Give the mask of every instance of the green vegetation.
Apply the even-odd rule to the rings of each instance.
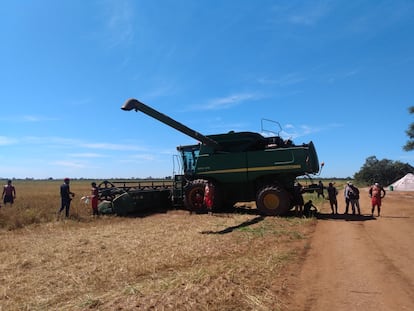
[[[414,172],[414,167],[407,163],[403,163],[399,161],[394,161],[386,159],[378,160],[375,156],[371,156],[367,158],[365,163],[360,170],[360,171],[355,174],[354,177],[356,181],[362,184],[369,185],[377,182],[384,186],[386,186],[392,183],[405,175],[410,172]]]
[[[410,151],[414,150],[414,123],[411,123],[406,133],[409,138],[409,139],[403,148],[406,151]],[[409,112],[410,114],[414,114],[414,106],[410,106],[412,107],[409,107]]]

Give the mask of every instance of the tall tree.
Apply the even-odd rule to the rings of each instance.
[[[414,167],[407,163],[403,163],[399,161],[393,161],[386,159],[378,160],[375,156],[371,156],[367,158],[365,163],[362,167],[359,172],[355,173],[354,178],[359,182],[370,184],[374,182],[378,182],[384,186],[388,185],[402,177],[408,173],[414,171]]]
[[[405,151],[409,151],[414,150],[414,122],[410,124],[409,128],[406,132],[407,136],[408,134],[409,139],[405,145],[404,144],[403,148]],[[414,106],[410,106],[412,107],[409,107],[409,112],[410,114],[414,114]]]

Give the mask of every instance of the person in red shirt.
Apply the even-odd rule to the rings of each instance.
[[[377,214],[378,218],[380,215],[382,200],[382,198],[384,198],[386,194],[385,190],[377,183],[375,183],[369,190],[369,194],[371,199],[372,211],[371,216],[373,216],[375,209],[376,206],[377,208]]]
[[[214,202],[214,187],[212,183],[208,183],[205,185],[204,194],[204,203],[209,213],[213,212],[212,211],[213,206]]]
[[[98,216],[99,215],[98,204],[99,191],[95,182],[92,182],[91,185],[92,186],[91,191],[91,196],[92,214],[94,216]]]
[[[14,202],[15,197],[16,199],[16,192],[15,188],[12,184],[12,180],[8,180],[7,185],[4,185],[2,196],[3,202],[5,206],[7,202],[11,204],[11,206]]]

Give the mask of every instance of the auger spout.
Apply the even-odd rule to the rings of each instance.
[[[197,131],[193,130],[186,126],[163,114],[154,109],[135,99],[132,98],[127,100],[121,108],[122,110],[129,111],[131,110],[140,111],[177,130],[199,141],[204,144],[214,148],[215,149],[221,149],[220,144],[206,136],[201,134]]]

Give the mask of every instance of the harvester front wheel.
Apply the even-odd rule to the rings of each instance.
[[[184,202],[185,208],[193,212],[200,212],[205,210],[204,199],[204,195],[206,182],[203,180],[196,180],[192,182],[191,182],[186,186],[185,193]]]
[[[286,214],[290,208],[290,203],[289,196],[286,190],[278,186],[266,186],[261,189],[257,195],[256,204],[257,207],[262,214],[267,215],[273,216]]]

